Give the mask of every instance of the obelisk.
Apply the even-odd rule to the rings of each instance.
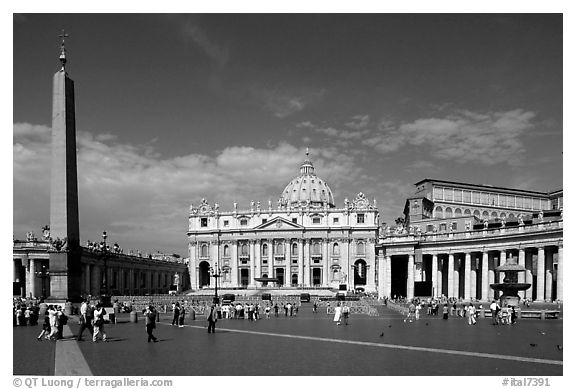
[[[76,298],[80,293],[81,271],[80,258],[77,174],[74,87],[74,81],[69,78],[65,67],[66,61],[65,39],[68,35],[62,32],[62,39],[60,55],[61,68],[55,74],[53,78],[52,146],[50,211],[50,235],[53,241],[59,240],[66,243],[59,248],[59,244],[53,245],[50,255],[50,298],[57,300],[69,298]]]

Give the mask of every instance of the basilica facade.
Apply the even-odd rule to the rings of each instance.
[[[370,202],[363,193],[359,193],[350,202],[347,198],[341,206],[336,206],[332,192],[327,183],[315,173],[314,167],[307,155],[299,174],[286,186],[275,205],[270,201],[264,205],[259,202],[251,202],[249,209],[240,210],[235,203],[232,210],[222,211],[218,204],[211,205],[204,198],[199,206],[190,206],[188,236],[191,285],[195,289],[214,286],[214,274],[218,279],[218,286],[223,288],[286,287],[311,288],[337,288],[349,290],[361,288],[367,291],[376,291],[375,269],[376,265],[375,257],[378,232],[378,213],[375,202]]]

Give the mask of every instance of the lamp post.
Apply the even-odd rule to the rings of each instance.
[[[47,270],[47,266],[46,265],[42,265],[42,267],[40,271],[35,271],[35,275],[39,278],[41,279],[42,294],[41,299],[45,299],[46,297],[46,281],[49,277],[51,273]]]
[[[213,303],[215,304],[219,304],[218,289],[218,279],[222,276],[222,272],[218,266],[215,271],[212,267],[210,269],[211,273],[211,277],[214,277],[215,281],[215,295],[213,299]]]
[[[100,293],[100,298],[103,306],[110,306],[111,298],[108,292],[107,273],[107,261],[110,251],[107,245],[107,234],[105,230],[102,234],[103,242],[100,243],[100,256],[103,261],[104,265],[104,269],[101,286]]]

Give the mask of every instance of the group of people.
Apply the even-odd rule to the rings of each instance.
[[[172,326],[176,325],[180,328],[184,327],[184,321],[188,307],[186,305],[184,301],[183,300],[181,305],[178,301],[172,304],[173,315],[173,319],[171,324]],[[147,306],[147,310],[151,310],[152,305]],[[147,313],[144,314],[147,315]]]
[[[40,333],[37,338],[38,341],[46,340],[50,340],[54,341],[59,340],[63,338],[63,326],[67,324],[68,318],[62,310],[62,307],[58,305],[48,305],[44,313],[44,318],[42,327],[42,331]]]
[[[35,302],[31,302],[19,300],[15,300],[13,304],[13,326],[33,326],[38,324],[40,313],[40,309],[39,305]]]
[[[497,325],[502,324],[504,325],[515,324],[517,320],[517,314],[515,306],[508,305],[504,307],[500,307],[500,304],[495,300],[493,300],[489,307],[491,312],[492,320],[492,325]]]
[[[83,341],[82,335],[85,330],[88,329],[92,336],[92,341],[95,343],[101,340],[104,342],[108,341],[104,326],[104,317],[107,313],[101,302],[94,303],[94,302],[87,299],[83,299],[80,309],[79,316],[79,325],[80,323],[79,331],[76,337],[77,341]]]
[[[338,302],[334,310],[334,315],[333,320],[336,324],[337,325],[341,325],[343,320],[345,325],[349,325],[348,324],[350,313],[350,308],[346,303],[340,304],[340,302]]]

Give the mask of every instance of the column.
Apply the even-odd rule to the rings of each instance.
[[[375,246],[371,239],[367,239],[365,243],[367,268],[366,271],[366,286],[367,290],[375,291],[376,289],[375,277],[376,273],[376,263]]]
[[[254,279],[255,275],[255,264],[256,260],[255,255],[255,245],[254,240],[249,240],[249,256],[250,254],[249,262],[250,266],[249,281],[249,287],[255,287],[255,283]]]
[[[553,262],[553,253],[551,249],[545,251],[545,276],[546,280],[545,287],[545,299],[548,301],[552,301],[552,282],[553,278],[552,274]]]
[[[261,242],[260,240],[256,240],[255,245],[255,273],[253,277],[252,278],[256,277],[260,277],[262,276],[261,267],[261,260],[262,262],[261,255]],[[260,286],[262,284],[260,283],[254,282],[256,286]]]
[[[518,254],[518,265],[521,266],[526,267],[525,256],[525,250],[523,249],[519,249]],[[525,283],[526,281],[526,276],[525,272],[519,272],[518,275],[518,282],[521,283]],[[525,298],[526,296],[526,291],[519,291],[518,294],[520,298]]]
[[[268,248],[268,276],[269,278],[273,278],[275,277],[274,270],[273,247],[273,242],[270,238],[267,242]],[[269,286],[273,286],[271,285],[269,284]]]
[[[481,300],[490,300],[488,295],[489,291],[489,261],[488,252],[482,252],[482,259],[481,282]]]
[[[454,288],[454,255],[450,253],[449,255],[448,253],[448,264],[447,275],[448,279],[447,292],[447,297],[452,297],[455,295],[453,294]]]
[[[323,286],[328,286],[330,285],[328,276],[329,272],[328,243],[328,239],[323,239],[322,242],[322,256],[323,270],[322,272]]]
[[[477,298],[477,271],[478,257],[476,256],[472,258],[470,276],[470,299],[472,300],[476,300]]]
[[[349,290],[353,289],[353,284],[354,280],[353,278],[353,274],[350,261],[350,246],[348,237],[342,240],[341,252],[340,250],[341,257],[342,267],[346,273],[347,277],[347,289]]]
[[[386,271],[386,267],[385,258],[382,250],[381,249],[378,253],[378,284],[377,288],[378,294],[378,298],[381,299],[385,296]]]
[[[385,292],[385,296],[391,297],[391,256],[385,256],[385,262],[386,266],[385,277],[386,281],[385,288],[384,294]]]
[[[438,297],[442,296],[443,292],[443,273],[442,275],[443,267],[443,261],[442,259],[438,259],[438,265],[437,278],[437,284],[438,288],[437,291],[437,295]]]
[[[499,266],[500,266],[504,265],[506,262],[506,250],[502,250],[500,251],[500,255]],[[505,275],[505,273],[503,272],[498,272],[498,282],[501,283],[503,282]]]
[[[84,291],[85,294],[90,294],[91,288],[91,281],[90,266],[89,264],[85,264],[84,267],[84,280],[85,284]]]
[[[544,301],[545,274],[545,252],[544,247],[538,247],[537,270],[537,287],[536,300],[540,301]]]
[[[302,239],[298,239],[298,282],[300,285],[304,285],[304,263],[303,254],[304,248],[303,241]]]
[[[290,245],[290,241],[289,239],[285,239],[284,244],[284,250],[285,280],[285,285],[290,287],[291,283],[291,270]]]
[[[432,297],[437,297],[439,296],[438,285],[438,258],[436,254],[432,254],[432,268],[431,272],[432,284]]]
[[[36,291],[36,277],[35,273],[36,269],[36,265],[35,267],[36,262],[34,258],[30,258],[29,261],[29,270],[28,274],[26,278],[29,282],[27,288],[29,297],[30,296],[35,297],[37,296]]]
[[[238,272],[238,241],[232,241],[231,248],[231,278],[232,286],[238,287],[237,286],[239,285]]]
[[[534,257],[532,252],[531,251],[527,251],[528,256],[526,258],[526,273],[525,271],[526,282],[530,284],[530,287],[525,291],[525,295],[528,299],[533,297],[533,271],[532,273],[533,267]]]
[[[559,300],[563,300],[563,243],[560,243],[558,247],[558,251],[557,278],[557,299]]]
[[[411,299],[414,298],[414,270],[415,272],[414,265],[414,255],[410,254],[408,257],[408,264],[407,289],[407,299]]]
[[[455,257],[454,261],[453,282],[453,296],[457,298],[461,297],[459,293],[460,279],[460,259]]]
[[[470,300],[471,296],[471,255],[469,252],[465,252],[464,274],[464,299],[466,300]]]
[[[303,256],[305,265],[303,283],[305,287],[310,287],[311,283],[312,269],[311,270],[310,255],[310,241],[306,239],[304,241],[304,249]]]

